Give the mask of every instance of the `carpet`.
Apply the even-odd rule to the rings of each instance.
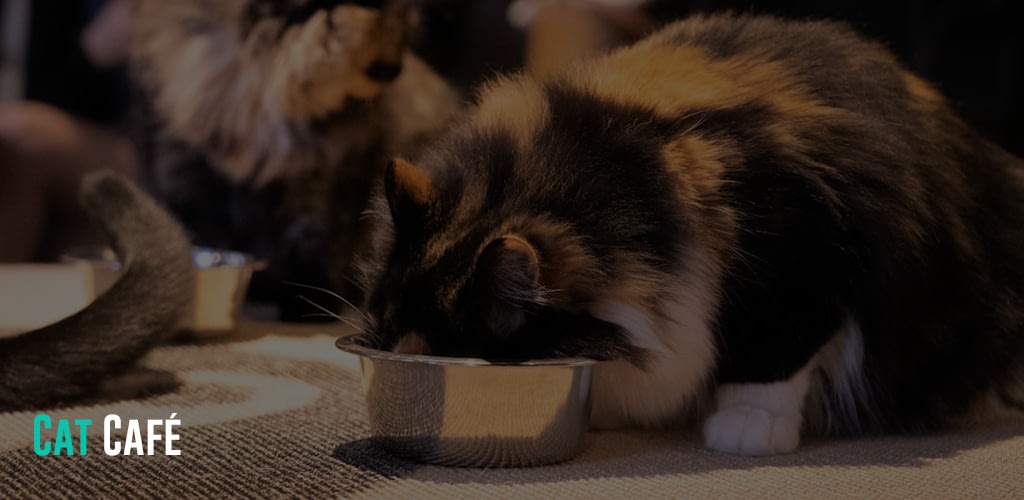
[[[37,456],[33,444],[34,412],[0,414],[0,498],[125,496],[138,497],[296,497],[485,498],[532,497],[594,498],[600,497],[709,498],[1024,498],[1024,417],[932,436],[882,437],[806,442],[795,454],[764,458],[734,457],[703,449],[697,436],[684,433],[620,432],[590,432],[583,454],[572,461],[554,466],[516,469],[462,469],[420,465],[396,458],[370,444],[356,359],[335,349],[332,342],[344,332],[333,326],[245,322],[233,335],[197,344],[159,347],[144,361],[147,367],[175,372],[184,383],[177,391],[146,399],[86,405],[45,412],[54,420],[93,418],[86,456]],[[103,452],[102,422],[107,413],[126,419],[180,419],[178,456],[106,456]]]

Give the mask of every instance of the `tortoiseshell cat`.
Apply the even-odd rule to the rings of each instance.
[[[377,200],[376,257],[364,262],[364,284],[373,290],[367,304],[369,344],[396,351],[506,359],[583,355],[607,361],[595,373],[593,425],[603,427],[666,425],[695,412],[702,415],[707,447],[751,456],[793,451],[804,428],[840,433],[935,430],[990,400],[1020,406],[1024,348],[1024,163],[971,131],[933,87],[903,69],[887,50],[834,23],[785,21],[770,17],[712,16],[681,21],[628,48],[579,64],[543,80],[514,75],[487,85],[469,116],[416,164],[398,159],[388,168],[384,196]]]
[[[143,150],[145,176],[151,190],[187,225],[197,243],[247,251],[271,260],[271,270],[260,275],[272,287],[285,279],[347,290],[348,259],[363,237],[359,220],[372,185],[379,181],[390,156],[413,152],[445,124],[460,104],[457,96],[444,81],[405,49],[411,13],[408,0],[374,1],[314,0],[141,0],[134,69],[149,108],[150,131]]]

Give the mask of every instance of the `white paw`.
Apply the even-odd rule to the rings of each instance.
[[[747,405],[738,405],[722,409],[714,414],[705,422],[704,429],[705,444],[708,448],[724,452],[749,456],[761,456],[793,452],[798,447],[801,420],[798,416],[786,415],[775,415],[766,410]]]

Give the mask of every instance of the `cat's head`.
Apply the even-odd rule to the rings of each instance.
[[[406,44],[415,16],[410,0],[144,0],[140,2],[138,36],[133,51],[133,68],[137,81],[146,89],[161,125],[171,135],[206,153],[216,168],[234,181],[249,181],[260,184],[283,175],[304,173],[320,164],[335,161],[345,142],[337,147],[322,139],[325,133],[353,120],[367,120],[365,115],[377,109],[372,102],[399,81],[411,58]],[[374,130],[370,124],[359,130]]]
[[[400,74],[409,30],[414,17],[409,0],[248,0],[248,4],[241,16],[240,35],[250,47],[265,46],[278,49],[278,67],[292,69],[278,73],[291,81],[287,86],[292,95],[286,96],[287,111],[293,118],[322,117],[339,109],[346,99],[367,99],[375,97]]]
[[[639,359],[641,353],[628,342],[623,328],[588,315],[585,306],[602,280],[602,267],[569,225],[539,211],[525,210],[511,186],[502,179],[501,168],[489,163],[502,161],[501,147],[461,156],[434,155],[423,160],[423,168],[398,158],[389,166],[385,181],[385,196],[380,199],[379,213],[389,227],[387,247],[367,304],[369,341],[377,348],[405,353],[479,357],[502,361],[581,356],[602,359]],[[503,193],[495,192],[503,185],[510,188]],[[453,162],[463,165],[445,169]],[[477,166],[488,166],[487,173]]]

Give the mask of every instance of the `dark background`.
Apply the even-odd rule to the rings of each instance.
[[[1022,8],[1018,0],[928,1],[845,0],[824,2],[812,0],[767,1],[701,0],[654,0],[646,9],[660,19],[669,20],[697,12],[725,10],[776,14],[796,18],[828,18],[846,21],[861,32],[885,42],[914,71],[938,86],[946,94],[965,118],[1002,146],[1024,156],[1024,31],[1021,27]],[[105,123],[116,123],[125,107],[127,94],[123,70],[97,71],[88,66],[78,46],[78,33],[104,0],[33,0],[26,97],[50,103],[79,115]],[[518,67],[523,59],[523,33],[507,25],[505,14],[509,0],[428,0],[417,51],[463,90],[496,73]]]
[[[909,68],[937,86],[950,100],[963,116],[993,140],[1020,156],[1024,156],[1024,28],[1021,23],[1024,15],[1024,2],[1017,0],[976,0],[972,1],[926,0],[896,1],[864,0],[797,0],[766,2],[723,0],[655,0],[648,8],[660,18],[682,17],[689,13],[719,10],[766,13],[795,18],[825,18],[845,21],[860,32],[883,42],[900,57]]]

